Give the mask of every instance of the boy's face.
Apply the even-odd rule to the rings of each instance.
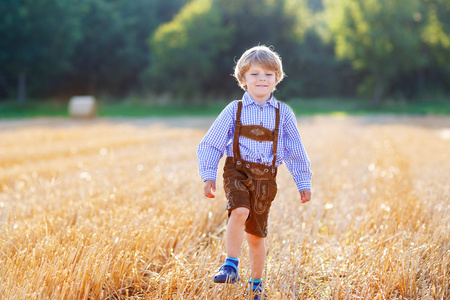
[[[252,64],[247,72],[243,74],[243,79],[242,84],[247,86],[247,90],[251,97],[255,100],[262,104],[270,99],[271,95],[277,84],[277,80],[275,72],[266,69],[259,65]]]

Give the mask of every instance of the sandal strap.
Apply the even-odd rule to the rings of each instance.
[[[262,292],[263,290],[262,286],[262,282],[258,283],[257,284],[252,282],[253,281],[249,281],[249,285],[251,285],[252,289],[254,292],[257,291]]]
[[[226,266],[232,267],[237,273],[237,268],[235,264],[231,262],[227,261],[225,261],[225,263],[221,266],[220,270],[221,269]]]
[[[252,289],[253,287],[253,291],[257,291],[262,292],[262,286],[260,285],[255,286],[257,287],[253,286]]]

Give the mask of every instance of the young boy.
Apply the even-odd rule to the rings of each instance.
[[[264,46],[257,46],[246,51],[236,64],[234,75],[242,88],[246,91],[242,99],[231,102],[217,118],[197,148],[200,175],[204,182],[204,193],[206,197],[215,198],[216,180],[219,161],[225,152],[226,158],[223,177],[227,201],[228,217],[226,236],[226,247],[227,257],[225,262],[214,277],[215,283],[234,283],[240,280],[238,273],[239,255],[245,232],[249,250],[251,269],[250,290],[255,299],[263,299],[264,293],[261,282],[265,258],[265,240],[268,230],[268,216],[271,204],[277,192],[276,177],[278,166],[284,161],[293,178],[299,191],[301,202],[305,203],[311,199],[311,179],[310,162],[301,141],[293,111],[286,105],[273,99],[272,93],[277,85],[284,77],[281,60],[277,53]]]

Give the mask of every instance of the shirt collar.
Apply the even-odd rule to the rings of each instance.
[[[249,94],[248,92],[245,92],[242,99],[243,103],[243,106],[247,106],[253,104],[260,106],[260,104],[253,99]],[[277,102],[273,96],[273,93],[268,101],[265,102],[272,106],[276,108],[278,107]]]

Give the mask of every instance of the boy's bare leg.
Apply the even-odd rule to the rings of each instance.
[[[248,233],[247,232],[246,236],[249,247],[249,252],[251,267],[251,279],[261,279],[264,267],[265,257],[266,256],[265,249],[265,239]]]
[[[249,209],[244,207],[239,207],[231,211],[227,226],[226,239],[226,246],[227,256],[230,257],[238,258],[241,246],[243,241],[244,235],[244,226],[249,214]]]

